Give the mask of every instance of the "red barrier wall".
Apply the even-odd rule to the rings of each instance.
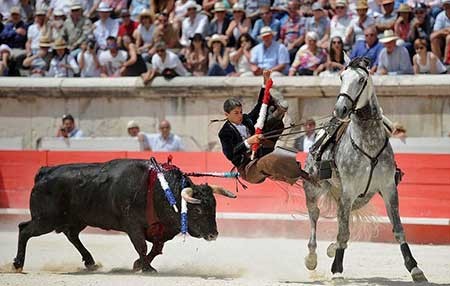
[[[417,218],[450,218],[450,155],[422,154],[397,154],[396,159],[399,166],[406,173],[399,187],[400,211],[402,217]],[[118,158],[139,158],[144,159],[155,156],[158,161],[163,162],[167,160],[168,153],[134,152],[77,152],[55,151],[0,151],[0,208],[28,208],[29,195],[33,185],[34,177],[39,167],[78,162],[102,162]],[[254,185],[248,183],[248,189],[244,190],[239,186],[238,199],[234,200],[218,197],[218,212],[229,213],[250,213],[305,214],[306,210],[303,190],[298,186],[290,186],[286,184],[268,180],[262,184]],[[199,171],[229,171],[232,166],[220,152],[182,152],[172,153],[173,163],[186,172]],[[230,179],[214,178],[192,178],[197,183],[209,183],[223,186],[232,191],[236,191],[235,181]],[[375,197],[373,202],[379,216],[386,216],[383,202],[380,197]],[[450,243],[450,225],[440,234],[439,238]],[[303,162],[306,154],[298,153],[298,159]]]

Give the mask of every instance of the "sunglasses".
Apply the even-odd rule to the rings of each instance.
[[[415,11],[415,14],[425,14],[425,11],[423,10],[419,10]]]

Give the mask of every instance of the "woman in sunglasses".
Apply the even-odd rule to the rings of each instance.
[[[415,74],[446,74],[447,72],[446,68],[437,56],[430,51],[427,51],[427,40],[418,38],[420,39],[415,39],[414,46],[416,53],[413,57],[413,66]]]

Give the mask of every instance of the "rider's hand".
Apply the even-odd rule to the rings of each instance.
[[[263,70],[264,86],[270,78],[271,76],[271,72],[273,71],[269,70]]]
[[[260,143],[260,141],[262,137],[262,135],[260,134],[256,134],[246,139],[248,144],[251,144],[249,145]]]

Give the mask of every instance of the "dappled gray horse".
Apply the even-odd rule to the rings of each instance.
[[[337,242],[329,246],[328,253],[331,258],[334,254],[334,260],[331,270],[334,275],[341,275],[343,271],[343,256],[350,236],[349,225],[352,210],[358,209],[365,205],[377,192],[382,196],[393,230],[395,238],[399,243],[406,267],[411,274],[414,281],[426,281],[425,276],[412,255],[406,240],[399,214],[398,203],[398,194],[394,176],[396,168],[393,151],[389,143],[387,134],[383,125],[382,114],[374,90],[373,83],[368,71],[368,60],[359,58],[352,61],[341,75],[342,84],[334,110],[334,114],[339,120],[351,119],[348,127],[335,147],[335,151],[326,150],[323,155],[324,160],[334,160],[336,167],[332,177],[327,180],[320,181],[320,187],[305,181],[304,185],[311,228],[310,239],[308,245],[309,253],[305,260],[306,267],[311,270],[315,269],[317,265],[316,244],[316,226],[320,211],[318,207],[318,198],[324,194],[332,196],[337,204],[337,211],[338,227]],[[311,173],[315,171],[316,165],[311,154],[307,157],[306,170]]]

